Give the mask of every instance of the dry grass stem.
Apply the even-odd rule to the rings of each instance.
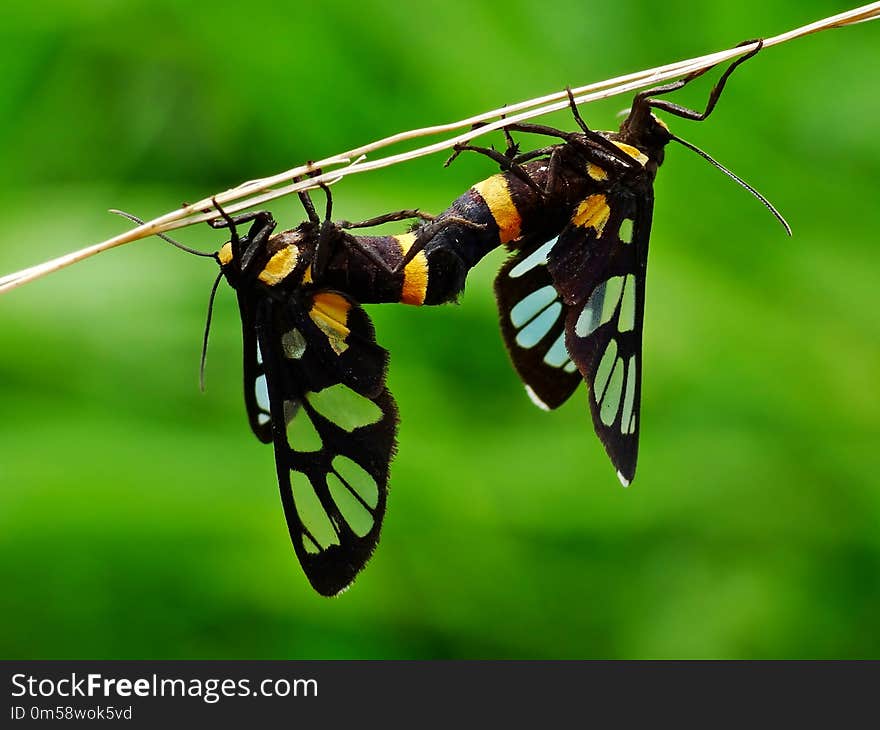
[[[532,119],[568,107],[567,91],[559,92],[490,111],[452,123],[432,126],[400,133],[311,164],[299,166],[276,175],[251,181],[161,216],[105,241],[0,278],[0,294],[112,248],[159,233],[203,222],[216,217],[211,200],[214,196],[227,212],[234,213],[298,191],[315,188],[319,183],[332,184],[349,175],[368,172],[446,150],[509,124]],[[755,45],[745,45],[571,89],[577,104],[584,104],[641,89],[731,60],[752,50]],[[764,40],[765,49],[820,31],[860,23],[880,17],[880,2],[874,2]],[[419,148],[369,160],[369,155],[385,148],[424,137],[454,133],[460,130],[466,130]],[[320,168],[322,174],[303,180],[299,178]],[[474,124],[484,125],[474,130]]]

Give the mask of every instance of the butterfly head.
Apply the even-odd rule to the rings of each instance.
[[[664,154],[664,149],[668,142],[673,139],[673,135],[664,121],[655,116],[648,106],[637,98],[628,116],[621,125],[618,136],[619,140],[641,150],[658,165],[662,163]]]

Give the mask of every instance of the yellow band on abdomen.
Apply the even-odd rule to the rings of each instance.
[[[499,229],[499,237],[502,244],[509,242],[518,238],[521,232],[521,216],[512,199],[506,178],[499,173],[477,184],[473,188],[484,199]]]
[[[420,251],[406,266],[403,273],[403,284],[400,302],[418,306],[423,304],[426,296],[428,281],[428,264],[426,255],[424,251]],[[393,236],[400,246],[402,256],[406,255],[412,246],[416,238],[416,234],[411,233]]]

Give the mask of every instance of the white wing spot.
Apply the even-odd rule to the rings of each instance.
[[[557,294],[553,286],[547,285],[527,295],[511,309],[510,316],[511,322],[515,327],[520,328],[535,317],[552,302],[557,299]]]
[[[530,348],[534,346],[545,337],[558,319],[562,311],[562,305],[559,301],[555,301],[533,319],[517,334],[516,341],[519,346],[526,348]]]
[[[543,362],[552,367],[560,368],[569,360],[569,358],[565,343],[565,336],[563,332],[548,350],[543,358]]]
[[[623,474],[619,471],[617,471],[617,475],[623,487],[625,488],[629,486],[631,482],[623,476]]]
[[[261,374],[255,381],[255,396],[258,406],[265,411],[269,411],[269,405],[270,407],[267,383],[265,374]]]
[[[548,256],[550,251],[557,241],[559,237],[556,237],[544,244],[512,268],[508,275],[511,278],[517,278],[539,265],[546,265]]]
[[[529,385],[525,385],[525,389],[528,396],[533,403],[535,405],[542,410],[547,411],[551,410],[549,406],[540,399],[534,391]]]
[[[577,336],[583,338],[588,336],[602,325],[609,321],[617,308],[622,291],[624,280],[624,276],[614,276],[598,285],[593,291],[587,301],[575,325],[575,332]]]
[[[568,373],[574,373],[577,369],[577,367],[573,361],[569,360],[568,363],[563,366],[563,370]]]

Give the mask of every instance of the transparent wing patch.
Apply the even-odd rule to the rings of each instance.
[[[527,393],[535,404],[546,410],[558,407],[574,392],[581,380],[580,374],[567,352],[564,327],[568,308],[560,299],[547,268],[547,258],[557,239],[523,245],[503,264],[495,280],[495,290],[503,339],[514,366],[525,385]]]

